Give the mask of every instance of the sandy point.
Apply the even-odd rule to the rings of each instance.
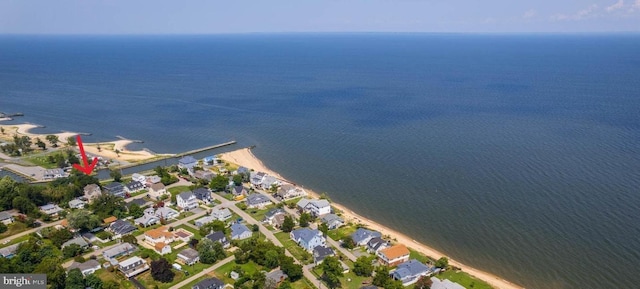
[[[357,214],[351,210],[337,203],[332,203],[332,205],[342,212],[342,216],[347,222],[360,223],[373,230],[379,231],[384,235],[421,253],[436,259],[447,255],[433,248],[418,242],[410,237]],[[246,148],[221,154],[220,158],[225,161],[269,174],[286,181],[283,177],[274,171],[270,170],[266,165],[253,154],[249,148]],[[512,283],[492,274],[466,265],[450,259],[449,263],[454,266],[459,268],[471,275],[486,282],[495,288],[502,289],[523,289],[524,287]],[[306,188],[305,189],[312,197],[319,198],[318,194]]]
[[[45,134],[39,134],[30,132],[32,129],[45,127],[39,125],[24,123],[25,124],[20,124],[0,125],[4,130],[4,134],[0,135],[3,139],[12,140],[14,135],[23,136],[27,136],[31,138],[39,138],[46,142],[45,137],[48,135],[56,135],[61,143],[65,143],[67,138],[72,137],[78,134],[74,132],[65,132]]]
[[[151,159],[157,157],[157,155],[145,150],[131,150],[127,149],[127,146],[135,141],[124,139],[119,139],[119,140],[95,143],[84,143],[85,152],[105,158],[128,162],[136,162]]]

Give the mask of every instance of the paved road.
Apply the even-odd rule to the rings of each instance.
[[[234,260],[236,256],[232,255],[218,262],[212,266],[198,273],[171,287],[169,288],[174,289],[178,289],[186,286],[193,281],[213,271],[221,266]]]
[[[16,234],[5,238],[1,240],[3,245],[17,238],[33,233],[43,228],[54,226],[59,224],[63,221],[61,220],[58,221],[42,225],[39,227],[35,228]]]

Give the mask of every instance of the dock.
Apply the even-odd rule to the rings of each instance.
[[[181,153],[176,155],[176,157],[181,157],[209,150],[227,146],[235,144],[237,142],[234,140],[220,144],[215,145],[197,149]]]

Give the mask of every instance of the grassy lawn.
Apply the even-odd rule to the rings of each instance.
[[[171,193],[172,197],[182,192],[189,191],[190,191],[189,187],[187,186],[178,186],[170,188],[167,190]]]
[[[415,259],[423,263],[433,263],[436,261],[432,259],[410,248],[409,247],[410,255],[410,259]]]
[[[108,280],[114,281],[119,284],[119,288],[135,288],[135,286],[123,276],[115,272],[107,272],[109,271],[105,269],[101,269],[95,272],[94,274],[95,274],[103,281],[110,281]]]
[[[0,239],[2,239],[19,233],[28,230],[29,228],[23,223],[16,221],[9,225],[8,226],[8,230],[0,235]]]
[[[136,193],[131,194],[132,197],[141,195],[149,193],[147,192],[149,191],[145,189],[138,192],[134,192]]]
[[[197,229],[191,227],[183,224],[184,225],[182,225],[175,227],[175,229],[179,229],[181,228],[185,230],[194,234],[193,238],[199,239],[203,238],[202,237]]]
[[[136,279],[147,288],[155,288],[156,284],[160,289],[167,289],[185,279],[185,273],[172,269],[175,274],[172,282],[168,283],[164,283],[154,280],[151,275],[150,271],[147,271],[137,276],[136,275]]]
[[[236,280],[230,279],[229,274],[235,266],[239,266],[243,269],[245,273],[250,275],[258,271],[262,270],[262,267],[258,265],[251,261],[245,264],[238,264],[234,261],[225,264],[214,271],[215,275],[219,277],[224,283],[234,284]]]
[[[328,232],[328,236],[334,240],[338,241],[342,239],[343,237],[348,236],[355,232],[358,228],[354,225],[346,225],[339,228],[333,230],[329,230]]]
[[[44,155],[38,156],[27,157],[23,159],[38,166],[40,166],[46,169],[53,169],[58,167],[56,162],[50,163],[48,160],[48,156],[54,156],[58,154],[60,154],[64,155],[63,152],[58,151],[52,152],[51,152]],[[47,141],[43,140],[48,146],[49,144]]]
[[[275,234],[279,241],[283,244],[284,248],[288,250],[294,257],[304,264],[311,264],[312,260],[311,254],[306,251],[295,243],[290,237],[289,233],[284,232],[280,232]]]
[[[251,215],[254,219],[258,221],[262,221],[263,220],[266,213],[272,209],[275,208],[275,205],[271,205],[267,206],[263,209],[251,208],[250,210],[249,208],[244,211]]]
[[[5,247],[16,244],[21,242],[26,241],[30,238],[30,237],[29,233],[28,235],[22,236],[18,238],[16,238],[5,244],[3,242],[0,246],[1,247]]]
[[[474,277],[473,277],[466,273],[461,271],[448,270],[439,274],[434,276],[442,280],[444,279],[448,279],[461,285],[466,288],[483,289],[489,289],[493,288],[490,285],[483,281]]]
[[[303,289],[314,289],[318,287],[312,282],[306,278],[303,278],[295,282],[291,283],[292,287],[292,288]]]

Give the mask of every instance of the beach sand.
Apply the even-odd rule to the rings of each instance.
[[[337,203],[332,203],[333,206],[342,211],[342,216],[347,222],[360,223],[372,229],[380,232],[384,235],[396,240],[397,242],[405,245],[415,250],[433,258],[437,259],[446,255],[433,248],[418,242],[406,235],[388,228],[373,221],[360,216],[349,209]],[[254,156],[249,148],[242,149],[221,154],[220,158],[225,161],[237,164],[257,171],[261,171],[286,181],[282,176],[266,167],[258,158]],[[492,287],[500,289],[520,289],[525,287],[519,286],[494,275],[463,264],[449,258],[449,264],[453,266],[458,267],[469,274],[490,284]],[[312,197],[319,198],[318,194],[312,191],[305,189]]]
[[[31,129],[43,127],[38,125],[25,123],[25,124],[0,125],[0,127],[4,128],[4,134],[0,135],[0,139],[1,138],[8,141],[12,141],[14,135],[24,136],[28,136],[33,139],[37,137],[49,145],[45,138],[47,134],[37,134],[29,132]],[[72,132],[63,132],[59,133],[54,133],[59,139],[61,144],[65,143],[67,138],[79,134]]]

